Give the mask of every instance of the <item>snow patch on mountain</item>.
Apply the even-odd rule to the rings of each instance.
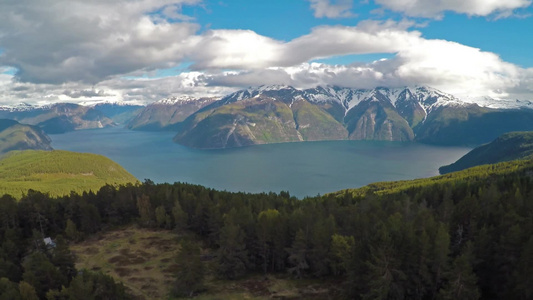
[[[491,108],[500,109],[517,109],[524,108],[533,109],[533,100],[505,99],[498,99],[487,96],[483,97],[464,97],[460,99],[467,103],[476,104],[480,106]]]

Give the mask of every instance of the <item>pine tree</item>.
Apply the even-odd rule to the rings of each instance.
[[[297,231],[297,232],[291,248],[287,249],[289,255],[288,260],[290,265],[293,265],[287,270],[291,273],[297,278],[301,278],[304,272],[309,268],[308,259],[310,252],[307,240],[304,233],[302,229]]]
[[[469,241],[465,246],[464,252],[454,259],[453,263],[450,270],[446,275],[447,283],[439,291],[437,299],[442,300],[453,300],[457,299],[472,300],[476,300],[480,298],[480,293],[477,284],[477,278],[473,271],[472,264],[473,257],[472,254],[472,246]]]
[[[345,273],[348,269],[349,264],[352,258],[353,250],[355,246],[355,241],[353,236],[344,236],[337,234],[332,235],[331,248],[331,262],[332,260],[331,266],[333,270],[334,275],[339,275]]]
[[[154,213],[152,205],[150,199],[150,197],[144,194],[143,195],[137,198],[137,205],[138,211],[140,218],[140,224],[143,226],[148,227],[152,226],[154,218]]]
[[[176,231],[177,230],[181,230],[186,229],[187,225],[187,215],[183,210],[181,207],[179,200],[175,200],[174,205],[172,209],[172,214],[174,221]]]
[[[247,258],[248,253],[246,249],[246,244],[244,238],[244,233],[240,227],[232,223],[232,221],[227,220],[220,232],[219,244],[219,248],[216,253],[217,272],[221,277],[229,279],[234,279],[242,276],[245,272],[248,259]]]
[[[172,291],[173,296],[190,297],[203,289],[204,271],[204,267],[200,259],[200,250],[199,246],[189,241],[185,241],[181,243],[181,248],[176,258],[176,264],[178,265],[178,269],[174,275],[176,279]]]
[[[78,241],[80,237],[80,235],[79,231],[78,231],[75,223],[69,218],[66,223],[65,233],[67,238],[72,241]]]

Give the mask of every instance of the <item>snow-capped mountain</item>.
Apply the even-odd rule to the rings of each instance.
[[[219,148],[277,142],[336,139],[403,141],[416,140],[444,144],[475,144],[489,141],[504,132],[515,130],[533,130],[533,110],[495,109],[491,107],[515,108],[517,106],[501,105],[500,100],[486,98],[480,105],[473,101],[467,101],[433,88],[422,86],[395,88],[356,89],[333,86],[320,86],[310,89],[298,89],[290,86],[278,85],[272,85],[245,89],[235,92],[203,108],[201,114],[195,113],[184,120],[181,132],[174,138],[178,143],[201,148]]]
[[[4,105],[0,106],[0,111],[13,112],[19,112],[32,110],[37,108],[39,107],[26,103],[20,103],[12,106]]]

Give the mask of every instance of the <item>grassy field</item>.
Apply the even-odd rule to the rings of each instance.
[[[179,250],[179,243],[184,236],[171,231],[141,229],[134,226],[105,233],[77,244],[71,245],[71,249],[77,256],[76,268],[81,269],[99,270],[113,277],[124,284],[130,294],[134,295],[138,299],[171,299],[168,295],[173,283],[173,271],[180,267],[174,263],[174,258]],[[207,270],[205,286],[206,290],[193,299],[214,299],[225,300],[252,299],[256,300],[277,298],[288,299],[335,299],[335,292],[331,293],[335,282],[326,283],[322,280],[295,280],[285,274],[264,276],[259,274],[232,281],[217,279],[212,273],[209,260],[204,260]],[[208,250],[203,249],[203,253],[207,257],[212,257]]]
[[[0,194],[10,194],[15,197],[20,197],[30,189],[48,193],[53,196],[58,196],[68,194],[72,191],[81,192],[91,190],[95,191],[106,184],[119,184],[134,183],[138,180],[119,165],[104,156],[92,154],[63,151],[40,151],[29,150],[25,151],[12,151],[0,160]]]

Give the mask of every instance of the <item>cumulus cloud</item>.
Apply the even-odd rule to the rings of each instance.
[[[170,67],[184,57],[184,41],[198,30],[198,25],[185,22],[171,23],[161,16],[179,18],[179,10],[182,4],[194,4],[201,0],[139,0],[135,1],[123,0],[112,1],[98,0],[93,1],[73,0],[11,0],[3,2],[0,12],[0,44],[4,51],[0,56],[0,64],[18,68],[17,79],[24,82],[45,83],[62,83],[68,81],[95,83],[117,74],[123,74],[142,69],[148,70],[159,68]]]
[[[325,0],[309,0],[311,3],[311,7],[314,11],[314,16],[318,18],[342,18],[351,17],[355,15],[349,11],[352,9],[353,4],[353,0],[339,0],[335,1]]]
[[[403,13],[408,16],[434,18],[442,18],[443,12],[450,11],[471,16],[485,16],[494,15],[498,18],[511,16],[515,9],[528,7],[533,2],[529,0],[444,0],[375,0],[376,3],[383,6],[384,8]]]
[[[427,40],[416,34],[405,34],[403,40],[390,32],[380,39],[381,44],[373,44],[370,38],[367,47],[372,48],[374,52],[386,52],[386,48],[397,52],[393,58],[379,60],[371,63],[346,65],[333,65],[314,63],[304,63],[287,67],[274,67],[267,70],[259,70],[217,75],[210,78],[209,84],[238,86],[257,85],[264,83],[281,84],[288,84],[303,88],[312,87],[318,85],[337,85],[356,88],[372,88],[378,86],[401,86],[424,85],[435,87],[462,97],[469,96],[489,96],[497,98],[519,97],[523,100],[525,96],[530,98],[533,91],[533,69],[524,69],[502,60],[498,55],[475,48],[456,43],[443,40]],[[389,49],[388,42],[395,45]],[[379,30],[376,35],[384,35]]]

